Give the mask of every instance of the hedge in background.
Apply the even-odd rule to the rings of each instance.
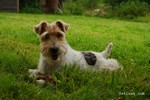
[[[117,12],[119,17],[128,18],[134,18],[140,16],[144,16],[149,13],[150,9],[149,11],[149,6],[146,2],[134,1],[128,1],[130,2],[125,2],[121,3],[119,7],[118,6],[118,11]]]
[[[20,12],[31,13],[41,13],[40,3],[39,0],[20,0],[20,1],[19,4],[20,2],[19,8],[20,6]]]

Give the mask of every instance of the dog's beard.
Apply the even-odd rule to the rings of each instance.
[[[60,45],[62,46],[59,46],[59,49],[57,53],[53,53],[48,49],[50,48],[43,48],[42,47],[41,52],[44,58],[48,59],[46,60],[58,61],[62,59],[62,56],[63,58],[66,53],[67,53],[67,49],[64,45]]]

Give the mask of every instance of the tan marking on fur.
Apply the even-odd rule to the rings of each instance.
[[[65,38],[65,33],[55,24],[57,23],[52,23],[47,27],[49,27],[43,35],[41,35],[41,37],[40,50],[44,57],[45,56],[50,57],[51,54],[50,49],[51,48],[57,47],[58,48],[62,48],[60,47],[64,48],[64,46],[65,46],[67,42]]]
[[[48,30],[49,26],[48,28],[48,22],[44,21],[41,21],[40,23],[33,27],[35,32],[39,35],[43,34],[44,32]]]

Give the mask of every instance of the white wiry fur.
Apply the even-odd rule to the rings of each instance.
[[[119,66],[118,62],[114,59],[107,59],[108,56],[112,48],[112,43],[110,43],[106,49],[105,51],[104,49],[104,51],[100,53],[94,52],[92,52],[96,57],[97,58],[96,63],[94,66],[88,65],[84,58],[83,53],[82,55],[80,51],[77,51],[73,49],[69,46],[68,47],[68,51],[62,60],[63,64],[62,62],[62,65],[66,64],[71,65],[75,64],[81,68],[82,69],[84,69],[90,67],[94,70],[97,70],[106,69],[110,71],[116,70],[120,67]]]

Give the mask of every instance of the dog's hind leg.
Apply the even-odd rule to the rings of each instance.
[[[112,42],[108,44],[107,48],[103,51],[101,53],[104,58],[107,58],[109,56],[113,46],[113,43]]]

